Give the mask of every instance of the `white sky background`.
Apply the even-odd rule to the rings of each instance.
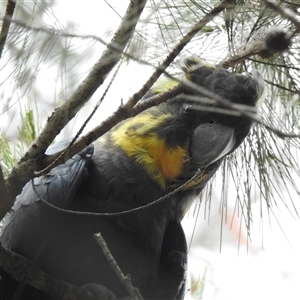
[[[203,299],[250,300],[265,300],[300,299],[300,222],[289,214],[280,200],[278,200],[279,209],[275,208],[275,214],[278,219],[278,224],[272,215],[268,219],[268,212],[263,208],[263,219],[260,215],[260,201],[253,205],[253,229],[251,233],[252,242],[247,247],[241,242],[239,248],[239,237],[237,233],[239,229],[239,219],[234,218],[234,225],[230,231],[231,219],[230,215],[235,201],[235,190],[232,183],[228,193],[230,202],[227,216],[229,225],[223,225],[222,248],[220,254],[220,239],[221,217],[219,213],[220,184],[216,184],[216,189],[209,220],[204,218],[204,206],[201,207],[189,257],[189,277],[192,276],[196,279],[203,276],[203,272],[207,267]],[[67,24],[69,19],[77,24],[76,33],[94,34],[100,36],[108,30],[114,31],[120,23],[120,17],[115,14],[105,1],[95,0],[80,1],[60,0],[55,8],[56,18],[63,24]],[[151,73],[152,69],[132,64],[130,71],[125,66],[121,71],[124,76],[118,76],[115,86],[108,95],[108,100],[101,106],[100,111],[90,124],[90,128],[109,115],[119,104],[122,97],[124,100],[138,90]],[[53,94],[55,70],[50,68],[48,72],[44,73],[38,78],[41,89],[41,93],[46,97]],[[100,90],[84,111],[62,135],[63,138],[78,129],[84,114],[88,114],[90,110],[100,97],[103,90]],[[193,211],[192,209],[183,223],[189,243],[194,225]],[[129,1],[111,0],[107,2],[122,16],[127,7]],[[90,57],[90,67],[99,56],[101,52]],[[294,203],[299,202],[297,198],[295,193]],[[242,228],[242,235],[247,233]],[[52,20],[44,20],[50,24]],[[50,114],[49,110],[42,113]],[[186,299],[191,298],[190,293]],[[298,203],[298,212],[300,207]]]
[[[120,24],[121,18],[124,14],[128,6],[128,1],[111,0],[107,1],[88,0],[84,2],[67,0],[59,1],[56,8],[58,13],[57,17],[61,22],[70,20],[76,23],[76,33],[97,35],[101,37],[108,43],[113,35],[107,36],[107,32],[113,34]],[[153,71],[152,67],[146,67],[136,63],[131,63],[128,65],[124,64],[121,68],[115,80],[106,97],[107,101],[103,101],[96,115],[89,124],[87,128],[92,128],[97,125],[114,111],[117,109],[121,102],[126,100],[141,88]],[[86,113],[89,113],[94,105],[102,95],[105,85],[97,91],[87,109]],[[90,66],[92,66],[101,55],[102,49],[90,58]],[[106,83],[108,83],[111,77],[110,76]],[[114,12],[110,6],[116,11]]]

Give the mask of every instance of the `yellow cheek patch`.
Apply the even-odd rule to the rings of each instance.
[[[168,118],[170,117],[170,114],[163,114],[159,116],[154,116],[150,114],[143,114],[127,120],[119,125],[116,129],[112,131],[112,139],[115,145],[119,147],[126,152],[128,156],[143,166],[143,167],[152,178],[160,184],[162,188],[165,188],[167,183],[173,180],[182,173],[183,166],[186,160],[187,155],[186,150],[179,146],[177,146],[170,148],[164,139],[159,136],[156,129]]]

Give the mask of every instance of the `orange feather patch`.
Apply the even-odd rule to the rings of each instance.
[[[131,119],[128,119],[116,127],[112,132],[112,139],[115,145],[123,149],[129,157],[133,159],[140,164],[153,179],[159,183],[162,188],[165,188],[167,183],[180,175],[183,169],[184,163],[186,162],[187,152],[185,149],[179,146],[169,147],[166,141],[157,134],[157,129],[166,119],[170,117],[170,114],[163,114],[159,116],[154,116],[146,112]]]

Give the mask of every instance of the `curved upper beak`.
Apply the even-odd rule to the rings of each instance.
[[[190,147],[190,153],[193,163],[196,163],[198,167],[202,168],[207,166],[211,164],[219,159],[223,157],[227,154],[234,148],[236,141],[233,128],[223,125],[215,123],[211,124],[210,123],[206,123],[198,126],[195,130],[193,134]]]

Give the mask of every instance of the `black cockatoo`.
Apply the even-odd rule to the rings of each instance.
[[[18,197],[2,231],[1,245],[32,260],[45,271],[60,279],[79,286],[91,283],[101,284],[112,291],[118,297],[124,297],[128,294],[106,259],[93,237],[95,233],[100,232],[124,274],[130,274],[133,286],[137,287],[145,299],[183,299],[187,253],[185,236],[180,223],[190,205],[219,167],[223,159],[241,144],[250,131],[251,121],[245,117],[215,112],[214,108],[222,108],[222,105],[212,102],[208,103],[205,97],[187,89],[185,93],[147,110],[118,124],[94,143],[86,148],[62,165],[55,168],[47,175],[34,179],[33,184],[29,182]],[[257,101],[262,95],[264,87],[262,78],[258,71],[240,74],[231,73],[220,67],[206,64],[197,58],[193,57],[185,60],[184,68],[186,79],[204,88],[237,104],[242,104],[254,107]],[[15,282],[2,272],[3,290],[1,295],[3,299],[52,299],[32,288]],[[41,198],[58,207],[73,211],[107,213],[123,212],[149,204],[175,190],[188,181],[188,183],[165,199],[154,205],[129,213],[111,216],[77,215],[59,211],[41,201]],[[198,100],[187,100],[185,95],[198,96]]]

